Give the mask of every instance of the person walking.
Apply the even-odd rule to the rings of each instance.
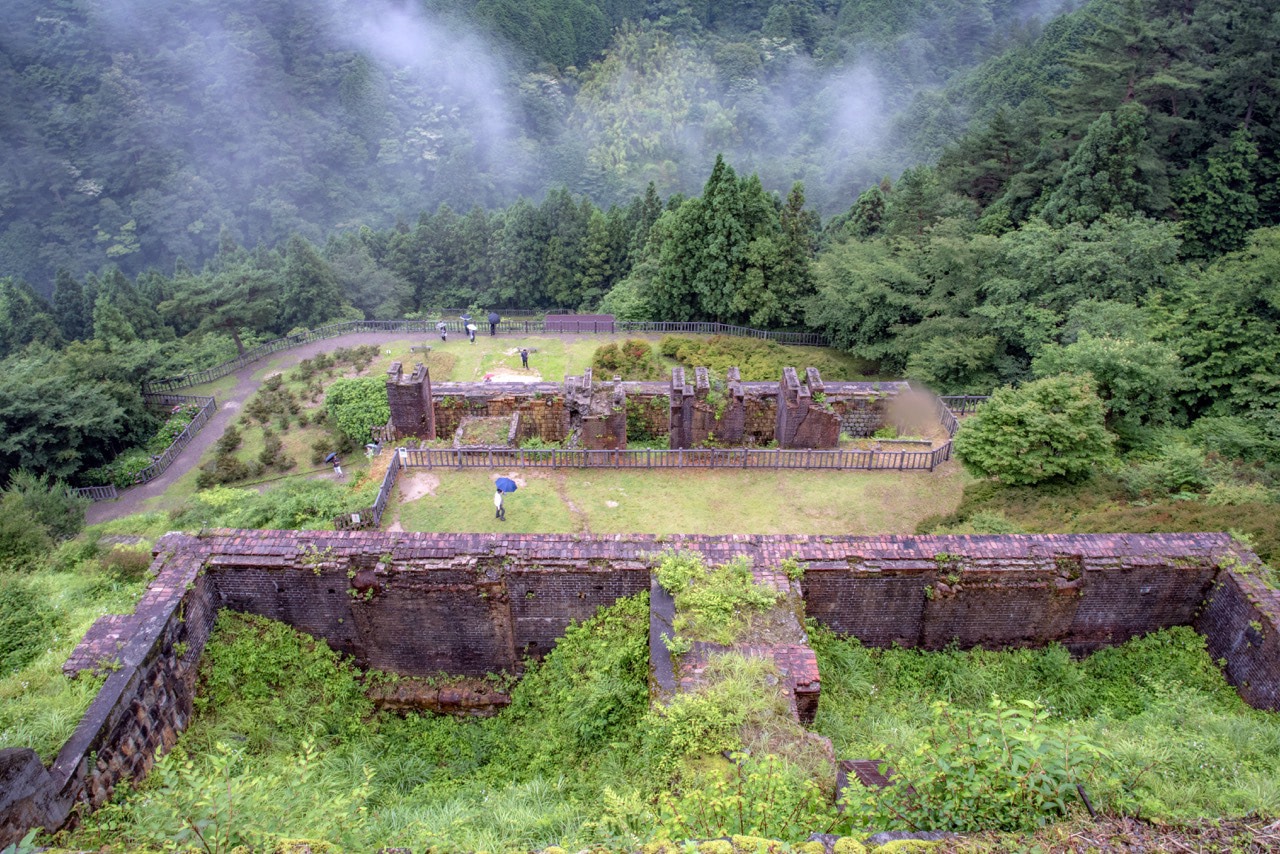
[[[494,502],[496,510],[495,513],[495,518],[501,521],[505,521],[505,511],[503,499],[504,493],[499,489],[495,490]]]
[[[474,344],[476,341],[476,334],[477,328],[475,324],[468,323],[466,327],[468,334],[470,343]]]
[[[527,348],[521,348],[519,352],[522,363],[522,368],[528,369],[528,357],[529,353]]]
[[[447,331],[448,329],[447,324],[442,318],[436,325],[437,330],[439,331],[442,342],[447,342]]]

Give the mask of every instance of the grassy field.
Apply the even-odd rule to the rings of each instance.
[[[719,471],[522,470],[510,472],[415,470],[401,481],[398,512],[392,511],[388,518],[405,531],[472,532],[494,531],[609,534],[639,532],[659,534],[693,533],[724,534],[735,532],[825,534],[912,533],[919,520],[955,507],[969,478],[952,462],[932,473]],[[506,500],[506,522],[494,520],[492,480],[498,473],[513,477],[521,488]]]

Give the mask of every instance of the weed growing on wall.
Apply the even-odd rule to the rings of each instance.
[[[675,599],[676,615],[673,627],[677,637],[692,641],[704,641],[731,646],[747,626],[753,615],[772,607],[779,598],[777,593],[755,583],[749,558],[741,557],[721,565],[707,567],[697,552],[669,552],[663,556],[656,570],[657,581]]]

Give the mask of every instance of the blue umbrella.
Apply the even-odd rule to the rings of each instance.
[[[517,490],[517,485],[511,478],[502,477],[495,480],[495,486],[498,491],[505,493],[510,493]]]

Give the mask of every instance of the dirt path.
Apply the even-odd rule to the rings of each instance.
[[[90,506],[86,514],[86,524],[95,524],[142,512],[146,501],[164,494],[168,487],[198,465],[204,454],[221,436],[227,427],[238,417],[241,407],[256,391],[259,384],[252,379],[254,373],[262,368],[264,359],[233,373],[238,383],[230,393],[217,400],[218,409],[208,423],[195,437],[164,474],[148,483],[122,492],[117,500],[97,502]],[[341,346],[380,344],[405,339],[404,333],[357,333],[308,343],[280,353],[280,369],[288,368],[305,359]]]

